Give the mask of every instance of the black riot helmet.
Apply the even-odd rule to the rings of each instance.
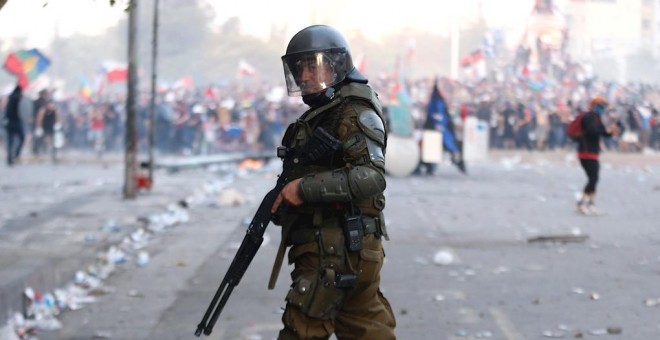
[[[286,53],[282,59],[289,97],[302,95],[304,100],[308,96],[321,93],[345,80],[366,83],[367,79],[359,73],[353,64],[348,44],[344,37],[334,28],[324,25],[314,25],[303,29],[294,35],[287,47]]]

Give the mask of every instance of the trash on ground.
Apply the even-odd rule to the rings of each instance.
[[[436,265],[445,266],[449,265],[455,262],[456,258],[452,251],[445,249],[441,250],[440,250],[434,255],[434,259],[433,261]]]
[[[542,332],[542,336],[548,338],[564,338],[566,334],[565,332],[561,331],[555,331],[547,330]]]
[[[615,326],[609,326],[611,327],[607,327],[607,333],[610,334],[621,334],[623,330],[622,329],[621,327]]]
[[[133,297],[138,298],[144,297],[144,294],[139,291],[136,289],[130,289],[127,294],[129,297]]]
[[[607,329],[603,328],[599,329],[593,329],[588,331],[588,334],[592,335],[601,336],[599,335],[604,335],[608,334],[608,333]]]
[[[577,243],[585,242],[590,236],[582,234],[577,235],[573,234],[565,234],[563,235],[545,235],[533,237],[528,238],[528,243],[539,243],[543,242],[552,243],[570,243],[568,242]]]
[[[647,298],[649,299],[645,299],[644,302],[645,306],[650,307],[660,306],[660,298],[656,299],[652,298]]]
[[[221,207],[233,207],[242,205],[245,201],[243,195],[236,189],[231,188],[225,190],[221,192],[220,196],[218,198],[218,205]]]
[[[148,265],[150,260],[150,257],[148,252],[144,251],[140,251],[138,254],[137,259],[137,265],[140,267],[144,267]]]

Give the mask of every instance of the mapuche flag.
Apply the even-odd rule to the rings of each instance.
[[[3,66],[8,72],[17,76],[19,86],[24,89],[41,74],[47,69],[50,64],[50,60],[37,49],[23,50],[8,54]]]
[[[435,127],[439,128],[442,132],[443,144],[443,148],[453,154],[459,151],[457,142],[455,136],[455,129],[454,124],[448,110],[447,103],[440,91],[436,83],[435,82],[427,108],[427,121]]]

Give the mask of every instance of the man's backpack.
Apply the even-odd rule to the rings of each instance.
[[[580,112],[568,125],[566,129],[566,133],[568,137],[574,140],[579,140],[584,134],[582,124],[583,119],[586,114],[586,112]]]

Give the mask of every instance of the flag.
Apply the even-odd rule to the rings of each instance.
[[[111,84],[117,82],[126,82],[128,79],[128,66],[124,63],[109,62],[105,62],[101,67],[102,72],[105,76],[107,82]]]
[[[91,87],[86,77],[81,75],[79,83],[79,90],[78,92],[81,99],[87,103],[91,103],[92,101],[92,94],[93,92]]]
[[[237,71],[238,75],[250,76],[254,76],[256,75],[256,71],[254,67],[245,61],[246,60],[240,59]]]
[[[487,74],[485,60],[485,56],[483,50],[479,49],[461,58],[460,64],[467,78],[474,81],[479,80],[485,78]]]
[[[410,63],[414,55],[415,51],[415,42],[412,38],[407,41],[406,46],[405,56],[406,62]]]
[[[3,66],[8,72],[17,76],[19,86],[24,89],[41,74],[47,69],[50,64],[50,60],[37,49],[24,50],[20,50],[14,53],[9,54],[6,59]]]
[[[455,136],[454,126],[452,118],[449,114],[447,107],[447,103],[440,92],[436,81],[432,90],[431,96],[427,105],[427,119],[432,119],[435,125],[440,125],[442,132],[443,148],[453,154],[459,151]]]
[[[194,89],[194,83],[193,78],[189,75],[187,75],[183,77],[174,82],[173,87],[173,88],[177,89],[192,90]]]
[[[361,73],[364,74],[365,72],[365,55],[361,53],[355,58],[354,65],[357,70]]]
[[[209,99],[215,102],[216,101],[218,100],[219,96],[218,91],[212,86],[208,86],[204,92],[204,95]]]

